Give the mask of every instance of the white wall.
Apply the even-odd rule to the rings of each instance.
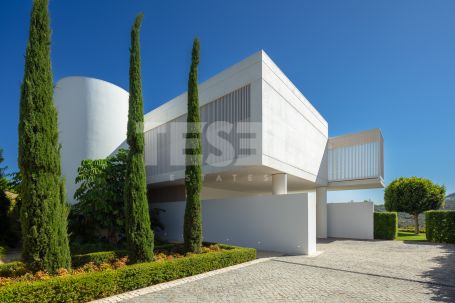
[[[206,200],[202,202],[203,226],[203,241],[217,242],[248,247],[252,247],[262,250],[283,252],[297,254],[312,254],[316,252],[316,202],[314,193],[271,196],[264,196],[232,199],[214,200]],[[185,202],[171,202],[167,203],[154,203],[150,206],[167,210],[160,214],[160,220],[165,224],[165,232],[159,235],[173,241],[183,241],[183,222],[185,206]]]
[[[128,92],[119,87],[108,82],[96,79],[83,77],[67,77],[57,82],[54,92],[54,100],[58,111],[59,133],[59,139],[62,146],[61,154],[62,160],[62,174],[66,177],[67,198],[70,203],[74,203],[73,195],[77,187],[75,183],[78,168],[82,160],[89,159],[101,159],[110,155],[126,140],[128,108]]]
[[[347,203],[327,203],[327,219],[328,237],[359,239],[374,239],[373,230],[373,220],[374,206],[372,202],[362,202],[360,203],[351,202]]]
[[[328,124],[311,104],[263,51],[262,56],[262,110],[263,132],[263,164],[273,168],[313,182],[317,182],[321,185],[327,185],[327,167],[325,153],[328,137]]]
[[[323,239],[327,238],[327,187],[318,187],[316,190],[316,211],[317,233],[317,237]]]

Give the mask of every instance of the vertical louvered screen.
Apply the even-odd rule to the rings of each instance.
[[[373,130],[360,133],[339,137],[329,139],[328,162],[329,160],[329,181],[344,181],[377,178],[383,178],[384,171],[383,148],[383,139],[379,130]]]
[[[202,139],[203,159],[205,164],[209,164],[224,163],[242,156],[240,152],[240,137],[239,132],[248,132],[249,128],[248,123],[241,123],[250,121],[251,112],[250,95],[250,85],[247,85],[206,104],[200,108],[201,122],[203,134]],[[184,169],[184,157],[182,149],[178,148],[172,148],[171,142],[183,144],[178,146],[184,147],[184,136],[178,129],[187,128],[183,125],[186,121],[186,114],[171,121],[145,132],[145,158],[148,178],[149,177]],[[230,133],[223,132],[219,132],[222,127],[223,122],[231,123],[233,127]],[[208,129],[218,134],[217,136],[211,136],[211,142],[208,142],[206,134]],[[207,156],[211,153],[217,155],[215,160],[207,162]],[[247,149],[252,146],[246,146]]]

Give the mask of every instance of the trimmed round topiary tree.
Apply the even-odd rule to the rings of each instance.
[[[431,181],[427,179],[415,177],[406,178],[402,177],[391,182],[387,187],[384,194],[385,208],[389,211],[405,212],[413,216],[415,221],[415,233],[419,234],[419,214],[429,210],[435,210],[444,206],[445,196],[445,187],[440,185],[435,184]]]

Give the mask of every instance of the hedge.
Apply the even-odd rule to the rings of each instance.
[[[97,265],[99,265],[102,263],[109,263],[117,259],[124,257],[128,254],[126,250],[117,250],[115,251],[105,251],[74,255],[72,257],[72,267],[75,268],[82,266],[87,263],[92,262]],[[4,264],[0,264],[0,277],[9,277],[15,275],[15,271],[21,273],[25,271],[25,265],[21,262],[12,262]],[[174,247],[176,244],[163,244],[155,247],[156,250],[168,250]]]
[[[425,212],[426,226],[426,234],[427,240],[432,242],[445,243],[455,243],[455,210],[434,210]]]
[[[123,250],[117,251],[111,251],[91,253],[72,256],[72,264],[73,268],[76,268],[82,266],[87,263],[92,262],[97,265],[99,265],[102,263],[109,263],[117,259],[127,256],[127,252]],[[0,277],[6,277],[17,276],[16,272],[21,273],[25,272],[25,266],[22,262],[18,261],[19,262],[13,262],[2,264],[0,264]]]
[[[0,277],[8,277],[19,276],[25,274],[27,271],[24,264],[21,262],[8,262],[10,263],[0,264]]]
[[[120,258],[128,255],[128,252],[125,250],[121,250],[117,251],[113,251],[97,252],[85,254],[76,255],[72,256],[72,266],[75,268],[79,267],[90,262],[92,262],[96,264],[96,265],[100,265],[102,263],[108,263]]]
[[[374,212],[374,238],[377,239],[391,240],[395,239],[397,235],[398,225],[398,217],[396,212]]]
[[[242,248],[223,245],[219,245],[227,250],[191,255],[186,257],[156,262],[143,263],[127,266],[114,270],[110,270],[60,277],[55,277],[45,281],[25,282],[20,282],[0,287],[0,303],[38,303],[85,302],[165,282],[249,261],[256,259],[256,250],[251,248]]]

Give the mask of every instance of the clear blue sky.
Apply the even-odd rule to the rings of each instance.
[[[142,31],[142,57],[145,110],[148,111],[186,90],[191,44],[195,34],[201,38],[200,80],[203,81],[258,50],[263,48],[328,121],[331,136],[378,127],[382,129],[385,140],[385,165],[386,183],[399,176],[422,176],[446,185],[449,193],[455,190],[455,0],[425,1],[421,0],[385,1],[305,1],[239,0],[235,1],[209,0],[204,1],[88,0],[51,0],[50,9],[53,32],[52,56],[55,81],[65,76],[78,75],[97,77],[114,83],[124,88],[128,88],[129,33],[135,15],[142,10],[145,15]],[[24,54],[27,40],[31,0],[2,1],[0,8],[0,99],[1,103],[0,144],[5,150],[6,164],[13,170],[17,169],[17,129],[20,85],[23,74]],[[382,202],[382,190],[330,193],[329,201],[369,200]]]

